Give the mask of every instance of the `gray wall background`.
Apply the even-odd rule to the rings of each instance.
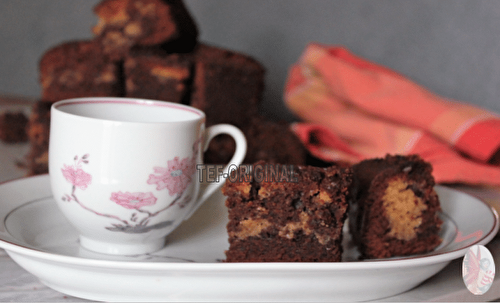
[[[297,0],[184,0],[199,27],[202,41],[248,54],[260,61],[267,69],[266,88],[262,111],[267,116],[288,119],[294,118],[283,105],[282,91],[290,65],[296,62],[307,44],[312,41],[329,44],[344,45],[355,53],[396,70],[431,90],[443,96],[476,104],[500,113],[500,1],[467,1],[445,0],[436,1],[384,0],[373,1]],[[90,28],[97,22],[91,9],[99,0],[0,0],[0,94],[38,97],[41,91],[38,82],[38,60],[47,49],[66,40],[92,38]]]

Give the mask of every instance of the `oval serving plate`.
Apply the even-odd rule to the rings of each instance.
[[[126,256],[107,256],[80,249],[77,233],[59,211],[51,195],[48,175],[43,175],[6,182],[0,186],[0,247],[6,250],[13,260],[48,286],[65,294],[92,300],[113,301],[330,301],[350,301],[373,300],[395,295],[411,289],[438,272],[454,259],[463,257],[471,245],[488,243],[497,233],[499,226],[498,213],[487,204],[476,198],[456,190],[440,186],[436,187],[444,214],[443,243],[431,253],[416,256],[355,262],[354,252],[346,251],[346,261],[337,263],[224,263],[224,250],[228,248],[226,228],[227,214],[222,194],[218,193],[203,205],[196,213],[169,236],[167,246],[162,250],[153,254]]]

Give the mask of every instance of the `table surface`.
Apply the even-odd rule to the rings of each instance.
[[[471,294],[466,288],[462,279],[462,259],[456,259],[437,274],[410,291],[396,296],[384,299],[384,301],[481,301],[494,301],[500,299],[500,279],[496,278],[491,288],[486,294],[479,296]],[[12,260],[4,250],[0,249],[0,302],[19,302],[34,301],[43,302],[48,301],[55,302],[66,301],[64,302],[86,301],[82,299],[69,296],[51,289],[43,284],[34,276],[23,269]],[[19,167],[19,162],[23,162],[25,156],[29,150],[29,144],[8,144],[0,143],[0,182],[25,177],[26,171]],[[458,186],[454,187],[484,200],[500,211],[500,189],[494,188],[484,188]],[[31,101],[14,98],[0,98],[0,111],[14,111],[21,110],[28,114],[30,109]],[[496,264],[496,272],[500,273],[500,236],[497,236],[486,246],[492,254]]]

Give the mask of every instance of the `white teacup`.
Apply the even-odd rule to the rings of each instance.
[[[213,193],[223,184],[225,178],[221,177],[218,182],[211,183],[201,192],[197,166],[202,163],[203,152],[212,138],[219,134],[229,134],[236,140],[236,151],[223,173],[226,177],[230,166],[241,164],[246,153],[246,141],[242,131],[231,125],[221,124],[205,128],[205,113],[192,107],[168,102],[122,98],[80,98],[54,102],[51,111],[51,124],[49,154],[49,171],[52,191],[58,206],[73,226],[79,231],[81,247],[100,253],[126,255],[146,253],[161,249],[165,244],[165,237],[187,218]]]

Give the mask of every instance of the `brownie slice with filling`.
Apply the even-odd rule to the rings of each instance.
[[[354,241],[358,247],[362,258],[383,258],[412,255],[428,252],[437,247],[442,242],[439,234],[442,221],[439,217],[440,207],[439,198],[434,189],[435,182],[432,173],[432,166],[417,155],[404,156],[398,155],[388,155],[384,158],[369,159],[352,166],[354,177],[352,189],[352,197],[349,213],[349,228]]]
[[[347,198],[348,188],[351,182],[351,173],[349,169],[333,166],[326,168],[272,164],[259,162],[254,164],[245,172],[242,168],[235,170],[222,189],[227,198],[226,205],[229,210],[229,221],[227,228],[230,246],[226,253],[226,262],[341,262],[342,248],[342,232],[348,206]],[[289,173],[287,178],[285,170]]]

